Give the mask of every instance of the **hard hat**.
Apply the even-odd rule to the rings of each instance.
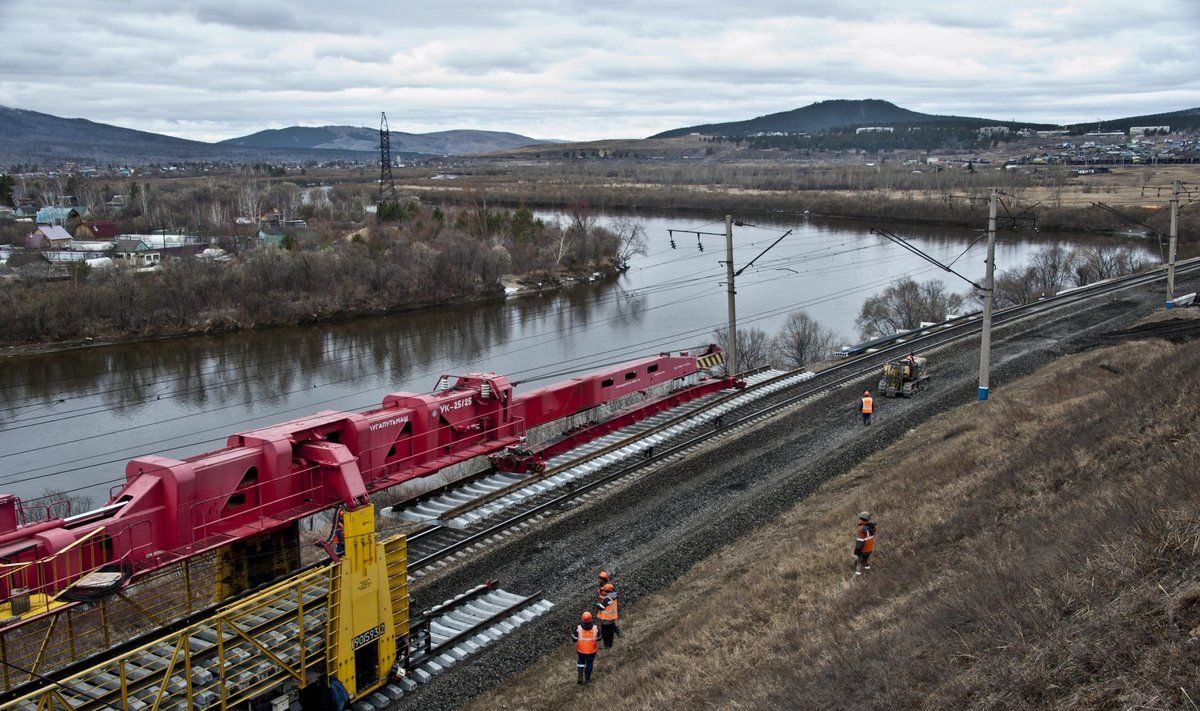
[[[601,587],[601,591],[606,592],[610,592],[614,590],[614,586],[610,583],[606,583]]]
[[[593,618],[592,613],[588,611],[584,611],[581,615],[581,620],[584,622],[591,622]]]
[[[871,520],[871,515],[869,511],[862,511],[859,515],[859,520]]]
[[[864,396],[868,396],[870,395],[870,391],[869,390],[865,390],[863,394]]]
[[[609,574],[605,571],[600,571],[598,575],[599,578],[603,580],[608,580],[609,578]]]

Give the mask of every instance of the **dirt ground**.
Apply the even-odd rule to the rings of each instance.
[[[1200,419],[1194,368],[1200,360],[1200,342],[1177,346],[1158,341],[1136,341],[1063,358],[1005,388],[986,408],[967,404],[925,423],[753,533],[698,563],[670,587],[629,607],[620,646],[599,656],[595,682],[586,689],[571,686],[569,644],[467,708],[559,709],[585,700],[623,709],[716,708],[1187,708],[1200,691],[1194,668],[1200,657],[1200,525],[1197,521],[1200,446],[1191,424]],[[856,579],[850,559],[854,521],[860,509],[871,508],[879,529],[873,571]]]
[[[620,583],[627,624],[621,650],[641,648],[677,620],[656,594],[680,599],[686,608],[710,595],[693,580],[696,564],[715,554],[726,556],[721,567],[740,575],[757,565],[746,556],[748,536],[805,501],[824,484],[846,473],[932,418],[974,399],[978,346],[969,342],[932,354],[935,385],[918,399],[883,402],[872,427],[864,428],[853,413],[853,399],[865,381],[807,403],[739,437],[716,442],[705,452],[657,469],[610,494],[564,512],[555,519],[415,586],[414,607],[436,603],[488,578],[498,578],[505,588],[528,595],[537,592],[558,604],[553,611],[397,704],[397,708],[451,709],[476,699],[495,708],[548,708],[575,701],[574,669],[564,645],[579,613],[591,603],[596,570],[610,569]],[[1040,321],[1009,325],[997,333],[993,356],[993,388],[999,397],[1018,378],[1061,357],[1104,343],[1103,332],[1125,329],[1157,307],[1159,286],[1141,291],[1126,292]],[[619,657],[603,658],[590,692],[598,695],[636,692],[629,676],[614,674]],[[669,674],[719,682],[722,671],[680,660]],[[504,687],[485,697],[505,679],[531,667],[516,687]],[[630,702],[635,706],[668,708],[670,703],[657,704],[652,694]],[[883,498],[846,504],[851,509],[886,506]],[[745,637],[710,639],[708,644],[724,648]],[[848,570],[848,549],[838,556],[837,569]],[[820,506],[805,509],[807,516],[818,516],[824,509]],[[841,486],[856,482],[863,473],[843,478]],[[638,666],[650,657],[631,656],[628,660]],[[810,539],[797,537],[795,546],[806,547]],[[766,609],[759,619],[760,626],[771,617]]]

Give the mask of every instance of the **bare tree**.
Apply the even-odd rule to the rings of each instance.
[[[574,231],[556,224],[557,237],[556,244],[553,245],[554,253],[555,257],[554,262],[554,266],[561,266],[562,262],[565,257],[574,247]]]
[[[1030,258],[1030,267],[1035,278],[1035,287],[1045,296],[1052,296],[1065,287],[1073,270],[1072,264],[1075,256],[1060,244],[1055,244],[1038,251]]]
[[[243,183],[237,195],[237,205],[240,216],[248,218],[252,220],[257,220],[261,212],[261,204],[262,196],[258,181],[254,180],[250,180]]]
[[[617,268],[623,270],[628,268],[631,258],[636,255],[645,256],[648,252],[648,242],[645,228],[641,223],[629,218],[621,218],[613,222],[611,230],[616,236],[616,254],[615,261]]]
[[[819,361],[829,356],[833,352],[836,336],[833,332],[823,327],[801,309],[790,313],[781,330],[772,340],[770,345],[771,361],[775,366],[796,368]]]
[[[220,200],[214,199],[208,203],[205,216],[206,220],[211,227],[219,227],[229,222],[226,207]]]
[[[1091,245],[1075,250],[1072,275],[1075,285],[1080,286],[1102,280],[1130,274],[1146,268],[1147,260],[1142,256],[1126,248],[1120,248],[1109,245]]]
[[[910,278],[905,278],[888,287],[882,294],[867,299],[862,305],[856,324],[862,337],[871,338],[915,328],[922,322],[934,322],[944,320],[948,314],[961,308],[965,300],[963,296],[950,292],[941,280],[932,280],[919,284]]]
[[[138,184],[137,196],[140,215],[149,215],[151,208],[150,187],[150,183],[144,181]]]
[[[593,247],[595,240],[598,218],[588,205],[580,201],[571,205],[567,212],[567,225],[560,238],[557,253],[556,264],[560,266],[563,259],[570,250],[580,262],[585,262],[594,257],[596,251]]]
[[[268,193],[268,199],[273,207],[278,210],[282,219],[286,221],[295,219],[302,202],[302,192],[297,184],[290,182],[281,182],[271,187]]]
[[[769,365],[770,347],[770,339],[765,331],[759,328],[739,329],[737,331],[737,365],[742,371]],[[728,350],[728,328],[716,329],[713,333],[715,343],[724,350]]]
[[[1033,267],[1027,267],[1022,270],[1006,270],[999,273],[996,277],[993,295],[993,307],[1002,308],[1031,302],[1037,299],[1042,293],[1039,276]],[[973,300],[981,302],[981,296],[977,291],[973,296]]]

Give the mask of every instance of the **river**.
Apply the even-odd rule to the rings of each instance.
[[[31,500],[49,489],[74,492],[99,505],[122,476],[127,459],[149,453],[180,457],[218,448],[228,434],[326,409],[354,411],[377,405],[388,391],[431,391],[440,373],[489,370],[507,374],[524,385],[565,378],[577,370],[643,354],[707,343],[726,315],[722,237],[676,235],[672,250],[668,228],[722,232],[717,216],[638,215],[649,237],[648,255],[634,258],[630,270],[617,279],[582,284],[556,292],[439,310],[291,328],[125,344],[13,358],[0,362],[0,489]],[[848,343],[857,342],[853,322],[863,301],[899,277],[942,278],[954,291],[967,292],[968,285],[855,223],[765,218],[735,229],[735,264],[745,264],[789,228],[792,232],[737,280],[738,325],[776,332],[790,310],[802,308]],[[983,277],[984,243],[975,231],[895,227],[900,234],[973,280]],[[1022,266],[1047,241],[1034,235],[1004,233],[996,248],[998,269]]]

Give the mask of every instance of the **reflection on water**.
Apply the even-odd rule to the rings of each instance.
[[[0,363],[0,489],[31,498],[47,487],[82,491],[101,501],[129,458],[150,452],[182,457],[219,446],[229,434],[323,409],[362,410],[379,403],[387,391],[429,391],[441,373],[487,370],[508,374],[523,387],[616,360],[704,343],[725,318],[723,238],[703,237],[703,253],[693,237],[676,236],[677,249],[670,249],[667,228],[692,228],[715,217],[642,216],[650,240],[648,256],[636,258],[630,271],[616,280],[581,284],[556,292],[407,314],[356,319],[338,323],[128,344],[9,359]],[[942,278],[956,291],[967,286],[856,224],[803,222],[797,225],[777,218],[756,220],[758,227],[737,229],[735,263],[746,263],[789,227],[795,231],[738,279],[739,324],[775,331],[793,308],[800,308],[853,342],[853,321],[863,300],[898,277]],[[971,278],[983,276],[983,246],[974,230],[921,229],[897,230]],[[1022,265],[1045,240],[1007,234],[996,250],[1000,269]]]
[[[425,366],[448,356],[465,367],[493,368],[482,356],[510,343],[533,341],[543,332],[573,332],[587,328],[602,307],[605,321],[623,328],[637,326],[647,299],[610,281],[576,286],[557,294],[487,302],[394,316],[356,319],[340,323],[116,345],[4,361],[5,380],[0,395],[0,427],[7,431],[101,410],[114,419],[166,399],[196,407],[218,407],[250,400],[268,406],[287,404],[290,393],[328,384],[373,379],[402,385]]]

